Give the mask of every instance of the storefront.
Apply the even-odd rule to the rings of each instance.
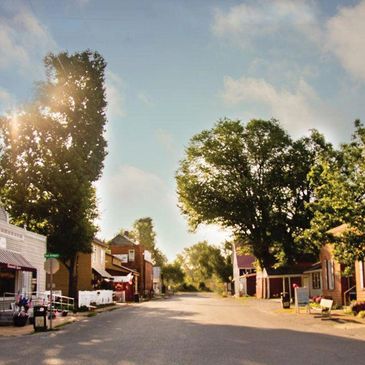
[[[45,290],[44,254],[46,253],[46,237],[26,230],[26,229],[18,227],[9,223],[8,217],[4,209],[0,207],[0,298],[5,292],[10,293],[28,293],[37,291],[41,292]]]
[[[21,254],[4,249],[0,249],[0,295],[3,295],[5,293],[16,293],[19,291],[28,291],[29,287],[29,280],[32,284],[32,278],[36,276],[36,268],[25,259]]]

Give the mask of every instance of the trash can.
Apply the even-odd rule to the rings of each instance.
[[[140,299],[139,294],[134,294],[134,302],[138,303],[139,301],[140,303]]]
[[[289,293],[285,292],[281,293],[281,296],[282,308],[290,308],[290,298]]]
[[[47,329],[47,306],[37,305],[39,306],[34,306],[33,311],[34,322],[33,323],[35,332],[36,331],[46,331]]]

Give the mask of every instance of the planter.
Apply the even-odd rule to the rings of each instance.
[[[14,326],[21,327],[26,325],[28,320],[28,316],[17,316],[17,315],[13,317],[13,320]]]

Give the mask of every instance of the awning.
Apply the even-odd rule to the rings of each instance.
[[[3,249],[0,249],[0,267],[5,268],[18,270],[25,271],[35,272],[36,268],[27,261],[21,254],[11,251]]]
[[[114,277],[111,275],[105,270],[101,268],[97,268],[93,267],[91,268],[98,273],[101,277],[111,279]]]

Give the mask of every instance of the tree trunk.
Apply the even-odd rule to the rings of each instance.
[[[77,307],[78,301],[78,294],[77,285],[78,273],[77,266],[78,258],[77,253],[75,256],[70,259],[70,263],[68,267],[67,267],[69,275],[69,279],[68,286],[69,290],[68,292],[68,296],[74,298],[75,302],[75,307]]]

